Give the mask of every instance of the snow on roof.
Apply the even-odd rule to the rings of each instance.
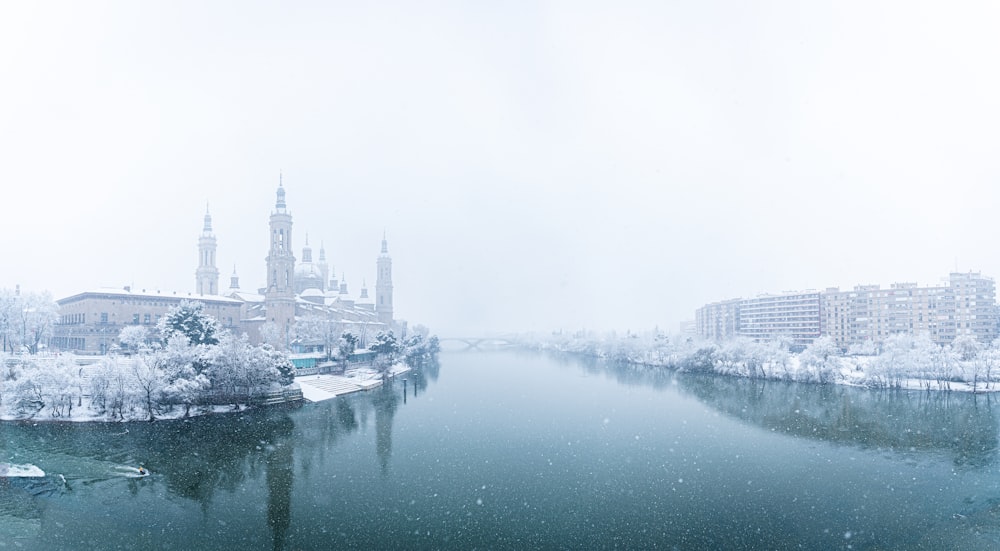
[[[265,298],[263,295],[256,293],[238,291],[233,293],[230,293],[229,297],[234,297],[244,302],[264,302]]]
[[[57,303],[62,303],[94,296],[107,296],[145,298],[186,300],[217,303],[221,302],[226,303],[238,304],[240,301],[225,296],[217,295],[198,295],[190,293],[179,293],[175,291],[169,292],[162,292],[158,290],[154,292],[148,292],[144,289],[140,292],[133,291],[128,288],[100,288],[86,291],[57,300]]]

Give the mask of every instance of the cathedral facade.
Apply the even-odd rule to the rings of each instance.
[[[279,182],[275,205],[269,220],[269,247],[266,259],[266,286],[254,292],[241,291],[235,273],[225,297],[242,301],[241,328],[256,342],[269,342],[280,348],[288,348],[298,342],[322,340],[328,346],[346,330],[358,336],[363,347],[378,331],[393,330],[405,333],[405,328],[394,321],[392,305],[391,260],[384,234],[380,253],[376,262],[376,301],[369,298],[366,284],[362,283],[359,295],[355,297],[349,294],[346,280],[337,278],[327,263],[325,249],[320,245],[318,261],[314,263],[312,250],[306,237],[300,261],[294,256],[293,239],[293,218],[286,201],[286,190]],[[203,239],[198,242],[214,247],[214,242]],[[200,256],[215,257],[206,250]]]
[[[216,263],[217,239],[213,232],[211,215],[206,211],[202,232],[198,240],[198,263],[195,272],[195,293],[183,295],[141,291],[136,293],[129,287],[88,291],[58,300],[61,316],[55,327],[51,347],[58,350],[97,354],[105,353],[116,348],[119,331],[129,325],[145,325],[152,331],[160,317],[183,300],[197,300],[206,304],[206,312],[215,317],[224,328],[238,334],[245,332],[253,343],[268,342],[284,350],[299,344],[331,346],[346,331],[358,336],[362,348],[380,331],[392,330],[401,335],[406,331],[405,323],[393,320],[393,289],[391,279],[391,260],[384,234],[376,264],[375,299],[369,298],[367,286],[363,281],[358,296],[351,296],[343,276],[339,281],[327,263],[324,247],[320,246],[318,262],[314,263],[307,237],[298,263],[293,251],[292,213],[288,210],[283,183],[278,184],[275,207],[270,217],[265,287],[252,291],[241,290],[235,268],[227,290],[219,290],[219,268]]]

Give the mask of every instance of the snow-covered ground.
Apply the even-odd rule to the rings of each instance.
[[[375,370],[370,368],[349,369],[344,375],[325,374],[311,375],[296,377],[296,382],[300,385],[303,396],[307,401],[316,402],[330,399],[342,395],[378,387],[383,384],[382,375]],[[410,371],[409,367],[402,363],[397,363],[390,368],[389,375],[393,376]]]

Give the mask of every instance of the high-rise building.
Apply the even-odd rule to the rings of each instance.
[[[941,285],[922,287],[910,282],[895,283],[884,289],[877,285],[859,285],[845,292],[831,287],[822,292],[789,293],[744,300],[738,299],[708,304],[696,311],[699,335],[707,339],[722,340],[736,334],[760,340],[772,339],[780,336],[791,337],[796,344],[807,345],[820,335],[830,336],[840,348],[846,350],[853,346],[869,344],[878,346],[894,334],[926,334],[938,345],[948,345],[961,335],[969,335],[983,343],[992,342],[998,335],[998,317],[994,280],[977,272],[951,273]],[[735,312],[738,320],[734,328],[729,321]]]
[[[777,295],[764,295],[741,301],[739,307],[739,323],[738,334],[759,341],[779,339],[787,339],[791,345],[801,347],[807,346],[820,336],[820,293],[815,291],[785,293]]]

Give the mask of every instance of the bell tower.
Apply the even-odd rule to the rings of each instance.
[[[286,206],[283,184],[280,177],[275,208],[270,217],[270,244],[269,253],[266,258],[267,272],[267,286],[265,290],[265,305],[267,322],[272,322],[278,327],[281,337],[281,343],[271,343],[286,349],[290,329],[295,317],[294,270],[295,258],[292,251],[292,217]]]
[[[392,268],[392,262],[388,252],[387,240],[384,233],[381,245],[381,253],[377,260],[376,295],[375,307],[378,321],[391,326],[393,319],[393,289],[391,276]]]
[[[203,231],[198,241],[199,251],[199,261],[196,273],[196,291],[198,295],[219,295],[219,271],[216,266],[216,257],[217,241],[212,231],[211,216],[206,205]]]

